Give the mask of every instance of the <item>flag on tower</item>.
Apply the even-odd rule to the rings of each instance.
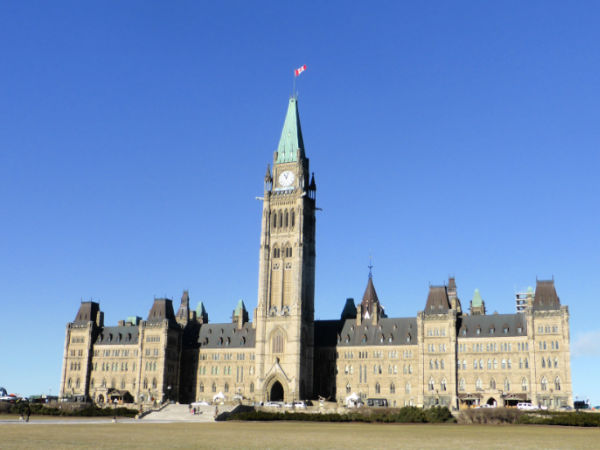
[[[299,68],[295,70],[295,75],[296,77],[300,75],[302,72],[306,70],[307,66],[305,65],[304,65]]]

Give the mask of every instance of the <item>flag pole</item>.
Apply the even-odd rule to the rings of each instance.
[[[294,71],[293,82],[293,88],[292,97],[296,98],[296,78],[297,78],[295,73]]]

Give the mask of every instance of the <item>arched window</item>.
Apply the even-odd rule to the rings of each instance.
[[[559,358],[555,357],[554,362],[554,368],[557,368],[558,366],[558,359]]]
[[[217,388],[216,387],[216,383],[213,382],[211,388],[212,392],[215,393]]]
[[[512,363],[511,359],[508,359],[507,362],[507,368],[510,369],[512,368]]]
[[[78,388],[80,387],[80,378],[77,378],[76,381],[75,387]]]
[[[435,361],[435,369],[439,369],[439,363],[437,359]]]
[[[442,361],[441,359],[440,364],[441,369],[444,369],[445,368],[445,364],[443,359]]]
[[[494,369],[498,369],[498,363],[497,359],[494,359],[493,362],[493,367]]]
[[[103,379],[102,382],[101,387],[104,387],[102,388],[106,387],[106,379]]]
[[[351,385],[348,383],[347,382],[346,389],[346,393],[349,394],[351,393]]]
[[[410,383],[406,383],[405,388],[405,393],[410,394],[411,390],[411,386]]]
[[[121,379],[121,381],[120,385],[121,389],[125,389],[126,384],[125,379]]]
[[[281,333],[282,332],[277,332],[273,335],[272,340],[272,349],[273,353],[283,353],[283,346],[284,348],[283,337]]]
[[[428,385],[429,389],[429,391],[434,391],[435,388],[435,384],[433,378],[430,378]]]
[[[504,382],[504,391],[506,391],[506,392],[510,391],[510,382],[508,378],[506,378]]]
[[[464,377],[459,380],[459,391],[465,391],[466,389],[466,385]]]
[[[254,383],[251,383],[250,386],[250,393],[254,393]]]
[[[481,389],[482,391],[482,382],[480,378],[479,377],[476,381],[476,389],[480,391]]]
[[[479,362],[479,369],[483,369],[484,365],[484,363],[483,359],[480,359]]]
[[[488,370],[492,369],[492,363],[491,359],[488,359],[487,364],[487,366]]]
[[[552,367],[552,362],[550,357],[548,357],[547,360],[547,367],[550,368]]]
[[[375,392],[378,394],[380,394],[381,388],[380,389],[380,384],[377,382],[375,386]]]
[[[72,385],[72,380],[70,377],[67,382],[67,386],[70,388]]]
[[[466,370],[467,368],[467,363],[466,359],[464,360],[463,361],[463,370]]]
[[[489,383],[490,389],[496,389],[496,383],[494,378],[492,378]]]
[[[292,209],[291,216],[291,227],[293,228],[295,225],[295,213]]]
[[[278,220],[280,228],[283,224],[283,214],[280,210]]]
[[[199,386],[199,392],[202,393],[204,392],[204,384],[201,382]]]
[[[430,360],[429,362],[429,366],[431,370],[434,368],[433,360]]]
[[[561,384],[560,379],[558,376],[555,380],[555,389],[556,391],[560,391],[561,389]]]
[[[529,368],[528,359],[529,358],[525,358],[524,362],[525,368]]]
[[[272,220],[272,227],[275,228],[277,227],[277,213],[275,213],[277,212],[273,213]]]
[[[521,382],[522,387],[522,391],[526,392],[528,389],[528,382],[527,378],[522,378],[522,384]]]
[[[546,367],[545,359],[543,357],[541,360],[541,367],[544,368]]]
[[[93,378],[92,378],[90,382],[90,387],[93,388],[94,388],[94,386],[95,382]]]
[[[501,367],[502,369],[506,369],[506,359],[502,359],[501,363]]]
[[[227,393],[229,392],[229,384],[227,383],[225,383],[224,388],[224,392]]]
[[[286,210],[284,218],[284,227],[288,227],[289,220],[288,220],[289,218],[288,211]]]
[[[395,387],[394,383],[391,383],[390,386],[390,394],[395,394]]]
[[[546,391],[547,389],[547,380],[544,376],[541,380],[541,389],[542,391]]]
[[[447,383],[445,378],[443,379],[442,380],[440,386],[442,391],[446,391],[447,389]]]

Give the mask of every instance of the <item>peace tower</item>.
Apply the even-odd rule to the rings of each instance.
[[[268,166],[265,177],[260,244],[258,299],[256,311],[256,363],[259,386],[267,399],[274,400],[307,398],[312,396],[313,376],[314,330],[315,229],[315,199],[316,189],[314,174],[309,177],[309,160],[306,156],[299,117],[297,98],[291,97],[289,104],[279,144],[273,158],[273,171]]]

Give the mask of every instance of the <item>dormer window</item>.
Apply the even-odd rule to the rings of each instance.
[[[479,335],[481,334],[481,328],[477,328],[476,330],[476,334]]]
[[[467,332],[467,328],[463,328],[462,332],[463,336],[466,336]]]
[[[522,327],[518,327],[517,330],[520,335],[522,332]]]
[[[489,334],[494,334],[495,330],[495,329],[493,326],[492,328],[490,328],[489,332],[491,333]]]
[[[505,333],[503,334],[508,334],[509,329],[508,327],[504,327],[503,332]]]
[[[361,341],[363,344],[367,342],[367,336],[365,335],[364,334]]]

